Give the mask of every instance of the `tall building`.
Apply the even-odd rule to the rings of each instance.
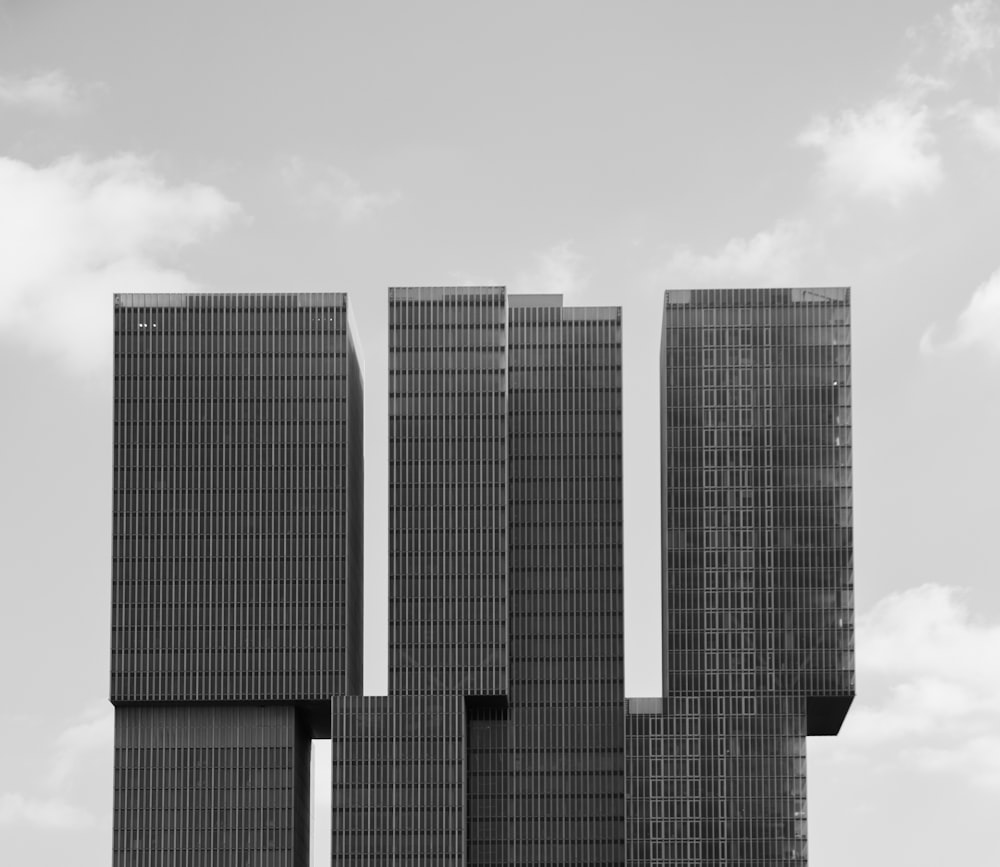
[[[629,864],[772,864],[806,862],[806,735],[836,735],[854,696],[849,294],[847,288],[668,291],[665,295],[661,349],[661,471],[662,509],[663,699],[630,700],[627,708]]]
[[[501,287],[390,289],[389,300],[389,695],[361,695],[363,454],[362,376],[344,295],[117,296],[115,311],[115,439],[112,700],[116,706],[114,856],[115,865],[305,865],[308,859],[310,739],[332,738],[333,863],[343,865],[771,865],[806,863],[806,736],[836,734],[854,697],[849,296],[846,288],[672,291],[665,293],[660,364],[662,529],[663,697],[625,699],[623,669],[622,433],[621,312],[618,307],[566,307],[558,295],[510,295]]]
[[[299,867],[308,863],[310,738],[329,735],[329,696],[362,692],[363,422],[362,375],[345,295],[116,295],[114,313],[114,441],[111,699],[115,706],[114,865],[198,865],[261,864]]]
[[[511,692],[507,736],[509,793],[507,835],[477,849],[470,845],[470,864],[620,865],[624,852],[624,734],[621,708],[624,695],[623,585],[621,310],[617,307],[563,307],[557,297],[511,295],[510,299],[509,438]]]
[[[340,864],[621,864],[624,857],[624,752],[622,610],[621,337],[620,308],[567,308],[559,296],[508,296],[502,287],[390,289],[390,636],[390,693],[387,697],[333,698],[333,862]]]

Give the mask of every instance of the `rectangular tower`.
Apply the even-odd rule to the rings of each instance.
[[[389,694],[453,694],[504,697],[508,689],[507,558],[507,349],[506,296],[503,288],[442,288],[390,289],[389,406],[389,617],[390,621]]]
[[[629,744],[637,750],[646,731],[653,749],[672,759],[650,766],[664,770],[678,757],[697,782],[697,797],[664,786],[658,810],[669,817],[684,815],[691,844],[678,861],[801,863],[805,861],[805,735],[837,733],[854,695],[849,298],[847,288],[668,291],[665,296],[661,350],[661,403],[663,687],[667,703],[659,710],[629,705]],[[665,848],[671,827],[663,822],[650,824],[654,847]],[[646,785],[641,765],[631,753],[629,787]],[[646,863],[630,841],[630,862]]]
[[[391,289],[390,294],[390,696],[333,699],[334,852],[343,864],[528,865],[618,864],[624,858],[624,752],[622,608],[621,327],[620,308],[565,308],[561,296],[508,296],[503,287]]]
[[[510,301],[510,384],[509,388],[511,652],[511,686],[508,730],[508,845],[502,857],[473,863],[532,865],[620,864],[624,848],[623,613],[621,383],[621,309],[617,307],[563,307],[561,295],[511,296]]]
[[[284,840],[282,855],[268,854],[268,864],[306,864],[309,737],[329,731],[329,696],[362,691],[363,402],[361,370],[345,295],[116,295],[114,315],[114,502],[111,699],[116,706],[115,864],[207,864],[202,846],[230,840],[221,850],[258,858],[272,840]],[[254,811],[216,811],[212,793],[193,790],[221,786],[217,796],[229,804],[227,792],[262,760],[294,793],[269,784],[255,791]],[[157,794],[166,773],[205,807],[171,812]],[[270,816],[280,827],[271,836],[254,827],[250,817]],[[185,852],[167,857],[159,844],[169,835]],[[235,747],[256,744],[264,751],[252,754]]]
[[[334,697],[332,727],[332,863],[338,865],[421,865],[425,867],[466,864],[466,710],[464,697],[454,693]]]
[[[256,863],[287,867],[308,866],[310,814],[309,782],[310,734],[294,707],[279,705],[168,704],[157,706],[128,705],[116,708],[113,864],[165,867]]]

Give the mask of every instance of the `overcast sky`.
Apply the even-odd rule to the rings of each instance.
[[[347,291],[353,304],[366,362],[367,470],[366,689],[385,691],[387,286],[499,282],[514,291],[562,291],[570,304],[621,304],[625,323],[626,681],[629,695],[659,694],[659,580],[656,364],[660,305],[664,288],[764,285],[851,285],[853,301],[858,698],[839,738],[809,743],[810,855],[813,866],[983,864],[993,856],[1000,801],[1000,600],[997,486],[1000,458],[1000,6],[992,2],[600,2],[304,3],[0,0],[0,696],[0,860],[13,865],[110,864],[111,722],[108,694],[111,503],[111,295],[118,291]]]

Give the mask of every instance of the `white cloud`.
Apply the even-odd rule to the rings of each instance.
[[[110,786],[114,725],[113,708],[102,703],[81,715],[60,732],[48,748],[47,768],[45,773],[32,778],[32,783],[44,789],[45,794],[25,794],[9,791],[0,793],[0,825],[27,825],[43,829],[64,830],[88,827],[96,824],[97,818],[91,810],[75,805],[68,797],[72,791],[85,792],[92,788],[93,779],[107,777],[106,784]]]
[[[81,719],[68,727],[57,737],[50,760],[46,783],[51,789],[61,789],[91,757],[100,756],[102,760],[107,760],[111,754],[114,736],[114,716],[111,706],[102,705],[84,714]]]
[[[0,793],[0,825],[27,825],[43,829],[54,830],[75,829],[92,826],[95,821],[91,813],[57,798],[31,798],[15,793]]]
[[[958,774],[985,788],[1000,791],[1000,735],[994,732],[971,738],[958,740],[945,748],[924,746],[904,751],[902,758],[906,761],[912,762],[925,771]]]
[[[343,224],[355,224],[371,218],[379,211],[399,201],[401,197],[398,191],[388,192],[377,192],[365,190],[357,179],[339,167],[330,164],[312,165],[299,156],[291,156],[283,159],[279,166],[280,178],[299,200],[308,206],[320,210],[332,210]]]
[[[31,109],[44,112],[63,113],[79,108],[82,103],[81,96],[76,87],[61,70],[53,70],[36,76],[0,76],[0,105]]]
[[[921,351],[929,355],[973,347],[978,347],[1000,361],[1000,269],[998,269],[982,284],[976,289],[969,303],[958,317],[954,335],[951,339],[940,344],[936,342],[934,327],[929,328],[921,338]]]
[[[511,291],[517,293],[537,293],[571,295],[582,289],[586,284],[586,278],[582,272],[583,257],[575,251],[571,241],[563,241],[536,256],[534,267],[529,270],[519,273],[511,285]]]
[[[929,584],[884,598],[858,622],[857,648],[859,671],[864,679],[880,681],[885,685],[882,702],[861,704],[849,713],[841,735],[845,749],[875,748],[883,757],[894,754],[899,761],[913,763],[923,770],[958,772],[975,783],[993,788],[1000,786],[1000,681],[995,674],[1000,664],[1000,625],[985,623],[973,617],[960,589]]]
[[[481,273],[476,273],[463,270],[455,270],[449,274],[446,285],[460,287],[484,287],[503,286],[505,282],[485,276]]]
[[[885,597],[859,622],[859,639],[864,639],[866,664],[882,672],[901,673],[916,671],[947,676],[958,674],[964,677],[992,680],[994,674],[983,671],[981,661],[993,658],[1000,659],[1000,628],[974,624],[961,591],[954,587],[934,584],[927,584]]]
[[[896,78],[901,90],[905,94],[908,101],[920,100],[931,94],[949,90],[952,86],[952,82],[944,77],[926,73],[917,72],[908,64],[904,64],[897,73]]]
[[[888,98],[879,101],[865,112],[846,111],[834,120],[824,116],[814,119],[798,137],[799,145],[816,148],[822,153],[824,182],[832,192],[842,192],[859,197],[881,199],[897,205],[913,193],[929,193],[939,186],[943,178],[940,156],[934,152],[935,138],[928,125],[928,110],[922,106],[914,106],[906,99]]]
[[[798,273],[801,259],[810,242],[810,234],[804,222],[794,220],[779,220],[773,228],[761,231],[749,238],[733,237],[714,253],[697,253],[688,248],[682,248],[674,252],[665,263],[655,269],[651,278],[660,290],[664,284],[777,284],[791,282]]]
[[[975,105],[964,101],[955,108],[955,113],[962,117],[972,135],[988,148],[1000,150],[1000,107]]]
[[[989,70],[991,55],[1000,43],[1000,26],[996,21],[996,7],[992,0],[971,0],[971,2],[958,3],[951,6],[947,14],[937,16],[935,23],[945,40],[945,62],[952,64],[964,64],[974,60],[981,63]]]
[[[41,168],[0,156],[0,296],[0,338],[15,340],[56,355],[82,370],[93,370],[110,361],[111,296],[116,292],[142,292],[197,291],[193,280],[162,263],[182,247],[196,243],[227,224],[239,209],[214,188],[197,184],[171,186],[153,172],[150,161],[128,154],[94,161],[73,155]]]

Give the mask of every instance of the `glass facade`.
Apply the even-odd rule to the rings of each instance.
[[[688,863],[704,857],[712,863],[767,864],[805,862],[805,735],[837,733],[854,696],[851,447],[850,297],[847,288],[668,291],[665,296],[661,350],[661,431],[663,614],[663,708],[631,703],[628,715],[629,857],[636,863]],[[655,753],[685,762],[688,784],[659,785]],[[683,852],[666,845],[678,829],[686,834]],[[649,786],[653,802],[645,806],[639,793]]]
[[[503,288],[463,289],[390,289],[389,548],[390,694],[506,695],[508,683],[507,605],[506,298]]]
[[[745,699],[721,695],[628,700],[626,724],[627,782],[627,865],[665,865],[687,867],[704,864],[763,865],[806,864],[806,743],[804,698],[763,697],[748,703]]]
[[[318,701],[326,711],[330,695],[362,691],[363,408],[360,365],[350,333],[346,295],[118,295],[115,303],[113,544],[111,701]]]
[[[520,298],[510,296],[510,399],[511,682],[508,741],[508,850],[471,863],[534,865],[621,864],[624,852],[623,607],[621,397],[621,310],[615,307],[569,308],[551,296]]]
[[[332,728],[333,802],[332,861],[339,865],[459,865],[465,864],[465,785],[466,763],[464,698],[453,694],[333,698]]]
[[[345,294],[201,295],[116,295],[114,310],[114,410],[111,700],[116,706],[116,864],[306,864],[308,856],[308,737],[329,732],[330,695],[362,691],[363,565],[363,377]],[[160,809],[166,785],[176,806]]]
[[[774,865],[806,862],[805,737],[837,733],[854,695],[849,292],[845,289],[676,290],[665,293],[660,365],[664,699],[625,699],[623,669],[622,432],[621,311],[616,307],[564,307],[560,295],[509,295],[500,286],[389,290],[389,696],[361,697],[363,482],[362,373],[345,295],[119,295],[115,304],[114,511],[111,693],[116,707],[114,865],[304,865],[308,862],[309,738],[332,736],[333,863],[451,865]]]
[[[113,864],[117,867],[233,867],[250,864],[272,867],[304,867],[308,866],[310,741],[307,724],[299,712],[288,706],[201,705],[119,706],[115,716],[115,742]]]
[[[370,699],[334,698],[334,849],[348,863],[434,863],[501,864],[621,864],[624,857],[624,751],[622,607],[621,328],[619,308],[563,308],[561,296],[508,296],[501,287],[390,289],[390,696]],[[411,736],[416,714],[438,720]],[[457,778],[449,769],[463,762]]]

